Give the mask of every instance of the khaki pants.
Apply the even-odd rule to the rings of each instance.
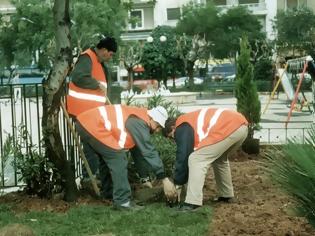
[[[242,144],[246,138],[248,133],[248,129],[246,125],[242,125],[242,126],[225,139],[215,144],[204,147],[192,153],[189,157],[188,163],[189,169],[189,176],[187,189],[187,193],[185,201],[187,203],[198,205],[202,205],[203,195],[203,188],[208,168],[212,164],[213,169],[219,196],[224,197],[234,197],[234,194],[230,167],[228,159],[228,154],[233,152],[237,150]]]

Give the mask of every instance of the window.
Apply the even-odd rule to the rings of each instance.
[[[286,5],[287,3],[287,8],[292,8],[290,9],[300,7],[307,6],[307,0],[287,0]]]
[[[287,8],[296,8],[298,5],[298,0],[287,0]]]
[[[180,8],[168,8],[167,11],[167,20],[176,20],[180,19],[181,14],[180,12]]]
[[[255,4],[259,3],[259,0],[239,0],[239,4]]]
[[[214,5],[218,6],[227,5],[227,1],[225,0],[214,0],[213,3],[214,1]]]
[[[129,28],[132,29],[143,29],[144,26],[143,11],[142,9],[138,9],[136,10],[131,10],[129,14]]]

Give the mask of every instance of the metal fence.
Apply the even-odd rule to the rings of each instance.
[[[29,84],[0,85],[0,127],[1,131],[0,136],[0,187],[3,186],[7,187],[12,186],[17,186],[19,183],[19,174],[12,163],[15,157],[12,155],[6,155],[8,146],[12,145],[17,141],[22,141],[19,132],[19,127],[24,127],[30,137],[29,142],[36,146],[37,151],[41,154],[43,154],[43,149],[41,141],[42,137],[41,119],[42,119],[42,83],[27,83]],[[259,138],[263,144],[282,144],[287,143],[289,139],[295,138],[300,140],[303,144],[308,136],[307,128],[298,129],[296,128],[265,128],[255,133],[255,137]],[[67,157],[67,159],[72,161],[75,165],[76,174],[79,175],[81,171],[81,162],[78,157],[78,153],[74,141],[61,110],[60,114],[59,123],[60,131]],[[26,145],[24,150],[27,152]]]
[[[19,174],[16,170],[14,165],[15,157],[8,147],[14,146],[18,143],[22,145],[22,151],[26,153],[29,151],[30,146],[40,154],[43,154],[42,131],[41,123],[43,111],[42,108],[42,97],[43,89],[41,83],[29,83],[27,84],[16,84],[0,85],[0,127],[1,131],[0,136],[0,187],[3,186],[7,187],[19,185]],[[59,125],[61,137],[63,142],[67,158],[75,164],[76,175],[79,175],[81,171],[81,162],[79,158],[76,146],[74,145],[74,141],[61,109],[59,119]]]

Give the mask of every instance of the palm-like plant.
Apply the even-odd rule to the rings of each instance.
[[[300,144],[297,139],[290,140],[289,143],[281,148],[274,148],[270,151],[268,151],[267,156],[266,168],[271,177],[279,186],[282,189],[295,201],[298,213],[306,218],[313,227],[315,227],[315,126],[313,125],[307,134],[309,136],[304,144]]]

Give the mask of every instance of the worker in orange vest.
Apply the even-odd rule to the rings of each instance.
[[[117,44],[115,38],[111,37],[103,37],[96,46],[88,49],[81,53],[70,76],[71,80],[69,84],[67,99],[67,110],[70,116],[75,120],[78,115],[85,111],[105,104],[107,97],[108,80],[107,75],[107,68],[105,63],[109,61],[117,50]],[[88,145],[83,142],[83,149],[87,160],[90,166],[92,173],[95,175],[99,167],[98,159],[93,155],[94,151],[90,149]],[[82,173],[85,181],[90,181],[85,168],[84,167]]]
[[[228,154],[239,148],[248,135],[248,122],[242,114],[231,110],[225,109],[204,108],[199,110],[181,115],[177,119],[171,118],[167,120],[163,132],[164,135],[175,140],[177,146],[174,179],[174,183],[176,187],[179,201],[181,192],[182,186],[187,183],[187,187],[186,198],[184,204],[180,206],[179,210],[184,211],[189,211],[194,210],[202,206],[203,198],[203,188],[208,168],[212,164],[217,185],[219,197],[215,200],[225,202],[230,202],[234,199],[234,194],[230,168],[228,158]]]
[[[164,191],[167,199],[173,201],[176,197],[176,190],[174,184],[165,176],[163,164],[156,149],[155,149],[150,140],[150,134],[158,131],[164,126],[168,116],[167,111],[161,105],[149,110],[144,108],[131,107],[120,105],[103,105],[80,114],[77,118],[77,129],[82,139],[86,142],[99,158],[99,161],[104,163],[107,167],[107,176],[105,176],[108,180],[112,179],[112,190],[109,185],[103,187],[102,189],[109,198],[111,193],[113,199],[114,207],[118,209],[137,209],[138,207],[133,205],[130,200],[131,198],[131,191],[127,174],[127,151],[134,148],[138,149],[138,153],[145,159],[158,179],[161,179],[164,187]],[[100,172],[105,175],[105,171]]]

